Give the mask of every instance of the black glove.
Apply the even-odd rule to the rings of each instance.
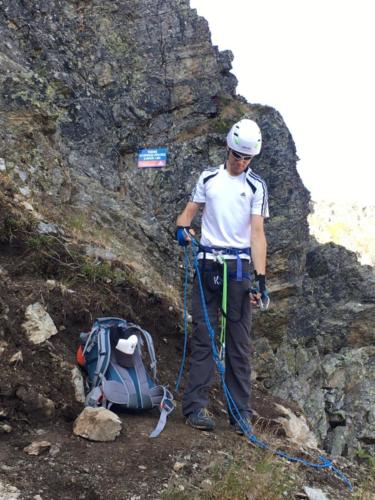
[[[258,300],[258,304],[261,310],[262,311],[266,311],[268,309],[270,302],[269,293],[266,287],[266,276],[262,274],[259,274],[255,271],[254,270],[255,276],[256,287],[252,289],[251,288],[251,293],[254,295],[260,294],[261,296]]]
[[[254,271],[255,275],[255,281],[260,294],[263,294],[266,290],[266,276],[262,274],[258,274],[257,271]]]

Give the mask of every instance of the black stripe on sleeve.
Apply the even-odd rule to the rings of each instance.
[[[219,173],[217,171],[216,173],[209,175],[203,179],[203,183],[205,184],[208,180],[214,177]]]
[[[250,187],[253,193],[255,193],[257,188],[256,187],[249,179],[246,179],[246,181]]]
[[[265,216],[267,212],[268,200],[268,196],[267,187],[265,181],[259,176],[255,174],[251,171],[248,175],[255,180],[256,180],[261,183],[263,191],[262,208],[261,207],[262,216]]]

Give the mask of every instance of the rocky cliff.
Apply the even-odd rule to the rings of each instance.
[[[264,146],[261,155],[254,160],[252,168],[266,179],[269,188],[271,216],[266,227],[269,244],[268,274],[273,306],[267,314],[255,314],[253,363],[257,382],[270,392],[301,405],[321,443],[331,453],[354,456],[359,449],[375,452],[374,376],[375,356],[374,336],[375,284],[371,268],[359,266],[354,254],[334,244],[320,245],[310,241],[307,219],[310,198],[296,170],[297,155],[293,139],[278,111],[269,107],[249,104],[235,92],[236,79],[231,72],[231,55],[212,46],[207,22],[189,7],[189,0],[160,0],[68,1],[50,0],[14,2],[0,1],[0,166],[2,178],[16,186],[18,193],[9,195],[38,221],[39,232],[56,239],[74,238],[101,267],[105,261],[127,269],[121,278],[124,288],[130,276],[154,300],[180,307],[179,250],[173,240],[174,220],[185,203],[199,173],[207,165],[222,162],[225,152],[225,135],[232,122],[244,116],[256,119],[262,130]],[[168,147],[168,166],[161,169],[138,169],[137,152],[140,147]],[[8,257],[12,231],[8,232],[2,258]],[[147,315],[138,310],[137,319],[147,321]],[[43,277],[48,277],[51,267],[46,266]],[[24,315],[22,304],[17,314]]]

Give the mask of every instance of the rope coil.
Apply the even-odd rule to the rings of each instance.
[[[260,448],[269,450],[275,455],[294,463],[299,463],[319,470],[328,469],[347,486],[352,493],[353,487],[351,481],[327,458],[321,455],[318,457],[319,463],[292,456],[280,450],[274,450],[265,442],[257,438],[248,422],[242,417],[234,400],[233,399],[225,381],[225,366],[221,359],[219,351],[216,344],[216,335],[210,321],[206,303],[201,275],[197,256],[200,248],[199,242],[189,233],[193,258],[193,265],[198,283],[202,308],[207,329],[209,334],[214,362],[215,362],[222,384],[224,394],[230,414],[233,419],[238,425],[249,441]],[[184,265],[185,269],[184,282],[184,347],[182,359],[178,377],[176,384],[176,391],[178,391],[181,381],[183,375],[186,358],[188,336],[187,325],[187,310],[188,280],[190,263],[188,247],[184,247]]]

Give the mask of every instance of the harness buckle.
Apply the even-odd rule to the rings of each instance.
[[[224,264],[224,260],[225,260],[223,256],[219,251],[214,251],[216,252],[213,252],[215,256],[215,261],[219,262],[222,266]]]

